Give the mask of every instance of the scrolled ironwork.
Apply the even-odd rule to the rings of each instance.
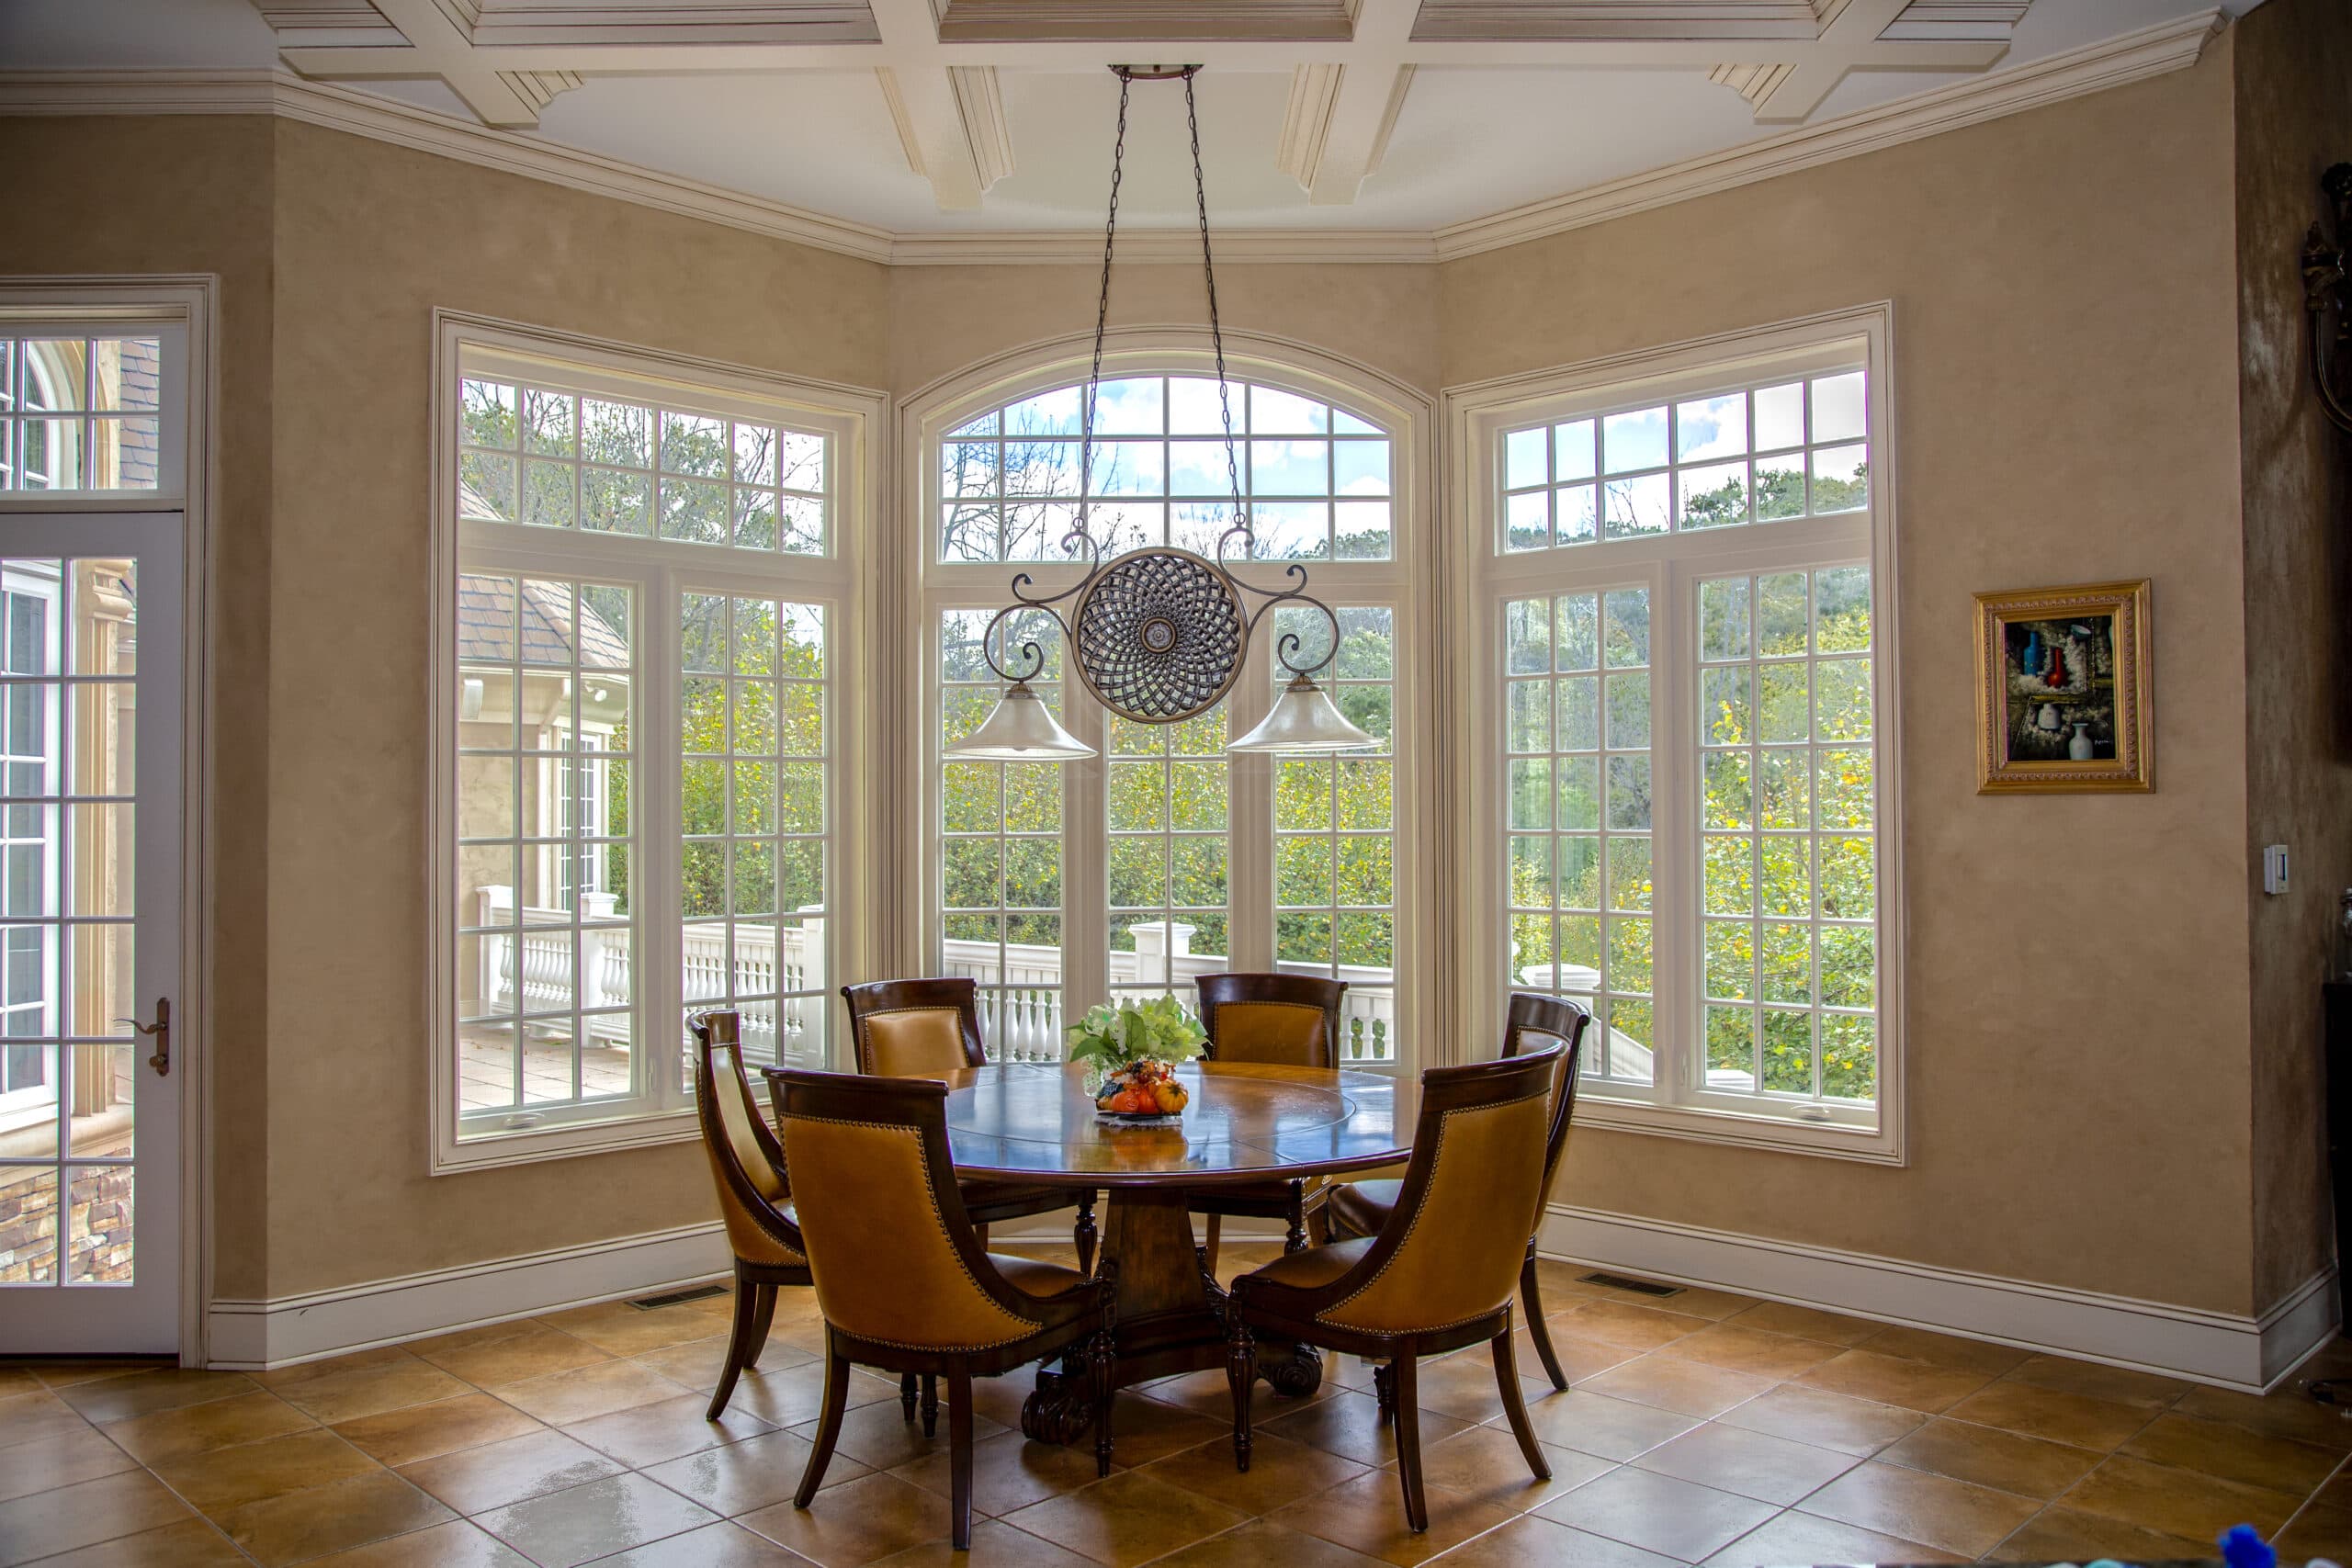
[[[1120,557],[1090,579],[1073,614],[1071,660],[1088,690],[1114,713],[1146,723],[1176,723],[1212,708],[1230,689],[1246,659],[1250,625],[1234,581],[1218,564],[1188,551],[1171,548],[1137,551]]]

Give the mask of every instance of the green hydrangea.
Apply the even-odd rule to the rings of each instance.
[[[1116,1008],[1097,1004],[1066,1032],[1066,1058],[1071,1061],[1097,1060],[1114,1072],[1148,1057],[1173,1063],[1200,1055],[1207,1035],[1197,1020],[1170,996],[1162,996],[1141,1001],[1128,1001]]]

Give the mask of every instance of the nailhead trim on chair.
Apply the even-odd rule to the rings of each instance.
[[[1343,1329],[1351,1326],[1330,1316],[1373,1289],[1402,1258],[1427,1206],[1425,1201],[1418,1207],[1397,1247],[1377,1271],[1349,1296],[1318,1313],[1315,1321]],[[1445,1111],[1440,1117],[1437,1144],[1430,1161],[1433,1168],[1441,1157],[1448,1123],[1453,1116],[1470,1111],[1498,1109],[1498,1105],[1481,1105]],[[1495,1309],[1489,1308],[1446,1324],[1431,1325],[1417,1332],[1440,1332],[1490,1315]],[[1517,1284],[1515,1275],[1511,1292],[1505,1295],[1504,1305],[1512,1304]],[[1375,1332],[1359,1329],[1354,1332]]]

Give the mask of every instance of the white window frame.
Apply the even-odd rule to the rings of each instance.
[[[0,320],[0,338],[14,340],[21,356],[24,340],[147,338],[159,341],[158,405],[153,412],[138,412],[134,417],[157,420],[156,484],[146,489],[89,486],[17,488],[14,480],[1,492],[11,510],[58,509],[84,502],[130,510],[175,510],[187,505],[190,431],[202,432],[190,412],[190,377],[199,361],[191,349],[190,327],[186,320],[156,320],[153,313],[114,315],[102,311],[89,315],[21,316]],[[21,430],[0,430],[0,462],[21,468]],[[29,416],[9,408],[3,423],[25,417],[82,418],[87,435],[91,410],[63,411],[53,416]],[[83,475],[89,475],[92,444],[85,440]]]
[[[1905,1163],[1904,958],[1895,496],[1897,468],[1892,393],[1893,306],[1882,303],[1448,390],[1444,399],[1453,470],[1454,552],[1463,564],[1453,599],[1463,634],[1452,639],[1462,781],[1460,830],[1468,852],[1455,911],[1463,959],[1460,1013],[1470,1040],[1498,1039],[1509,977],[1504,791],[1492,762],[1505,755],[1501,607],[1508,599],[1646,584],[1651,593],[1655,1080],[1649,1087],[1589,1077],[1581,1087],[1576,1119],[1585,1125],[1897,1165]],[[1873,737],[1876,758],[1878,1099],[1867,1116],[1839,1108],[1779,1112],[1756,1097],[1707,1091],[1696,1041],[1702,962],[1696,731],[1695,586],[1700,577],[1857,561],[1871,564]],[[1508,553],[1502,548],[1502,434],[1532,423],[1576,419],[1603,409],[1664,401],[1858,365],[1865,369],[1871,484],[1866,510]]]
[[[826,973],[847,976],[867,964],[875,921],[860,910],[871,883],[868,773],[876,693],[866,545],[878,470],[875,439],[887,401],[881,393],[445,310],[435,310],[433,407],[431,740],[425,783],[431,833],[428,971],[430,1172],[439,1175],[697,1137],[692,1097],[677,1074],[660,1069],[663,1043],[682,1018],[679,596],[695,592],[815,604],[826,606],[830,810],[825,836],[829,902],[839,911],[825,922]],[[629,1100],[570,1107],[513,1129],[465,1129],[458,1100],[456,891],[457,578],[473,569],[630,584],[637,593],[631,670],[636,682],[633,790],[632,925],[637,980],[631,1009],[641,1092]],[[831,437],[829,553],[820,556],[472,519],[456,515],[461,358],[510,362],[531,380],[560,387],[568,366],[592,391],[633,385],[639,395],[698,412],[783,422]],[[827,1010],[826,1061],[841,1055]]]
[[[1441,928],[1430,908],[1432,852],[1426,836],[1404,830],[1433,810],[1437,745],[1432,672],[1439,666],[1426,615],[1436,564],[1430,442],[1435,412],[1427,398],[1368,367],[1275,338],[1226,333],[1227,381],[1266,386],[1340,406],[1386,432],[1391,449],[1391,555],[1385,560],[1307,560],[1310,592],[1335,606],[1378,605],[1391,610],[1394,646],[1396,1010],[1400,1049],[1393,1061],[1349,1065],[1410,1077],[1419,1065],[1445,1059],[1436,1033],[1442,1011]],[[914,852],[891,880],[901,892],[891,929],[911,934],[905,972],[936,973],[943,957],[938,621],[946,610],[1001,608],[1013,573],[1029,572],[1039,593],[1057,592],[1080,581],[1083,569],[1056,561],[944,562],[939,559],[940,447],[946,434],[992,409],[1085,379],[1090,340],[1069,337],[1015,351],[921,389],[900,407],[901,521],[894,540],[917,612],[898,642],[912,721],[899,729],[910,779],[899,840]],[[1110,994],[1103,762],[1069,765],[1063,803],[1062,1005],[1066,1023]],[[1272,969],[1275,951],[1273,758],[1229,752],[1228,957],[1237,969]],[[1197,331],[1132,329],[1111,333],[1101,372],[1105,380],[1152,375],[1214,377],[1216,363]],[[1269,616],[1227,697],[1229,734],[1242,735],[1270,710],[1275,694]],[[1061,718],[1072,733],[1102,751],[1107,739],[1106,714],[1066,671]],[[1239,569],[1254,583],[1284,587],[1283,561],[1254,561]],[[1239,853],[1244,822],[1262,827],[1265,854]]]

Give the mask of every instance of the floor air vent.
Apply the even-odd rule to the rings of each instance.
[[[1579,1277],[1579,1282],[1598,1285],[1657,1297],[1668,1297],[1679,1293],[1681,1287],[1596,1270]]]
[[[718,1284],[707,1284],[630,1301],[629,1304],[640,1310],[654,1310],[721,1295],[726,1292],[726,1287]]]

